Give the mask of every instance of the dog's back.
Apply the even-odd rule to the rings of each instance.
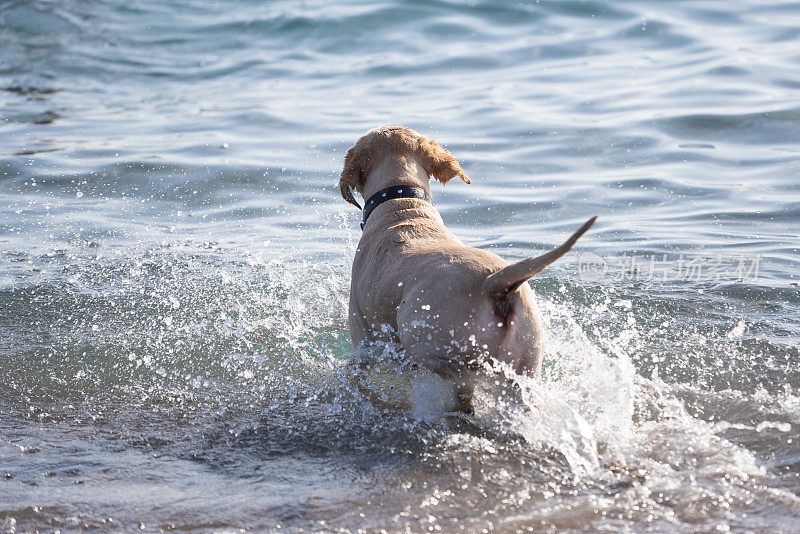
[[[490,359],[508,363],[519,374],[534,374],[541,368],[543,328],[532,289],[524,282],[567,252],[596,219],[590,219],[561,246],[539,257],[528,258],[512,265],[493,253],[464,246],[444,225],[436,209],[428,200],[416,198],[397,198],[379,203],[366,222],[354,261],[351,287],[349,324],[355,346],[379,340],[399,342],[414,359],[437,374],[457,378],[463,410],[469,403],[471,385],[466,377],[483,362]],[[415,186],[430,196],[429,174],[444,182],[455,176],[468,180],[455,159],[445,150],[411,130],[394,127],[374,130],[360,139],[348,153],[340,184],[344,198],[355,205],[350,187],[368,197],[375,192],[377,197],[386,185],[400,187]]]

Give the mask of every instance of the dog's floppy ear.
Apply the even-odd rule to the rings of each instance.
[[[453,178],[457,176],[467,183],[471,183],[468,177],[461,167],[456,158],[452,156],[449,152],[434,141],[423,137],[419,141],[419,155],[422,164],[428,174],[444,184]]]
[[[346,155],[343,169],[340,176],[340,189],[342,196],[347,202],[352,204],[361,209],[361,207],[355,199],[353,195],[353,189],[358,190],[363,184],[364,177],[360,162],[359,151],[357,145],[350,148]]]

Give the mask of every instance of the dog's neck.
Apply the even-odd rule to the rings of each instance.
[[[424,168],[412,156],[392,154],[385,157],[370,170],[363,191],[363,199],[368,199],[377,192],[390,186],[405,185],[421,188],[431,197],[430,180]]]

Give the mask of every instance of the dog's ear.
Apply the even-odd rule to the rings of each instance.
[[[361,207],[354,197],[353,192],[354,189],[359,190],[363,183],[364,178],[359,155],[360,150],[357,145],[350,148],[346,155],[343,169],[340,176],[340,189],[342,196],[347,202],[352,204],[361,210]]]
[[[449,152],[434,141],[423,137],[419,141],[419,155],[422,164],[428,174],[444,184],[453,178],[457,176],[467,183],[471,183],[468,177],[461,167],[456,158],[452,156]]]

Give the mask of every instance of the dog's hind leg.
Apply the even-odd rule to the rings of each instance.
[[[472,373],[461,364],[446,356],[428,353],[421,356],[415,356],[415,360],[422,366],[436,375],[452,384],[455,401],[454,411],[472,415],[474,411],[472,404],[474,389],[474,384]]]

